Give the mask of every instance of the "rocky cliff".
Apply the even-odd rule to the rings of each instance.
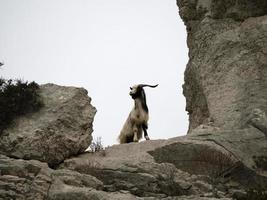
[[[188,31],[189,60],[185,73],[184,93],[187,103],[186,109],[189,113],[190,119],[189,135],[165,140],[154,140],[113,146],[97,153],[83,152],[91,142],[92,124],[96,110],[90,103],[86,90],[80,88],[66,87],[49,84],[41,86],[41,96],[45,103],[40,112],[17,118],[13,126],[5,130],[0,137],[0,199],[68,200],[138,200],[214,200],[219,199],[226,200],[235,199],[240,200],[267,199],[267,114],[267,2],[263,0],[178,0],[179,11]]]
[[[204,124],[216,126],[224,129],[243,128],[251,124],[266,133],[266,119],[262,119],[267,112],[267,22],[267,2],[264,0],[258,0],[254,1],[246,0],[178,0],[177,3],[180,9],[180,15],[184,21],[188,32],[189,61],[186,68],[185,75],[184,94],[186,98],[186,109],[189,114],[190,122],[189,133],[199,125]],[[259,120],[263,122],[260,125],[254,122]]]

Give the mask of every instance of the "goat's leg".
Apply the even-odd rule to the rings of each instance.
[[[133,138],[133,142],[138,142],[138,128],[135,126],[133,129],[134,137]]]
[[[143,124],[142,127],[144,132],[144,136],[146,140],[150,140],[150,139],[147,132],[147,128],[148,128],[146,124]]]

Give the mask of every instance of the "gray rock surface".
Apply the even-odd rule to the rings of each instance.
[[[180,10],[180,14],[186,25],[188,34],[189,60],[186,68],[185,75],[184,94],[186,98],[186,109],[189,113],[190,124],[189,133],[195,128],[202,124],[209,124],[226,129],[234,129],[247,127],[249,120],[249,116],[253,113],[255,109],[259,110],[263,113],[267,114],[267,6],[267,2],[263,0],[252,1],[248,0],[234,1],[224,0],[176,0]],[[266,123],[264,127],[266,131]]]
[[[49,168],[47,164],[34,160],[26,160],[10,158],[4,156],[0,156],[0,199],[46,199],[51,200],[70,199],[75,200],[86,199],[125,199],[158,200],[162,199],[169,200],[174,200],[179,199],[185,200],[189,199],[196,200],[214,200],[219,199],[229,200],[237,188],[244,193],[244,189],[240,186],[244,182],[239,182],[239,178],[235,171],[230,170],[238,161],[243,163],[246,168],[250,166],[258,166],[254,160],[256,154],[258,156],[267,155],[263,150],[261,155],[252,153],[247,155],[246,159],[252,156],[251,163],[242,162],[241,158],[247,154],[241,155],[239,151],[234,151],[235,147],[229,148],[227,133],[217,133],[222,138],[214,137],[206,130],[199,134],[193,134],[189,136],[174,138],[167,140],[159,140],[113,146],[108,148],[104,152],[90,153],[84,153],[78,156],[66,160],[56,169]],[[243,141],[236,141],[235,146],[251,146],[254,139],[258,141],[258,150],[266,149],[265,136],[259,131],[257,136],[249,134],[249,130]],[[264,175],[255,172],[248,177],[247,174],[251,170],[247,169],[243,171],[246,177],[258,181],[261,177],[264,182]],[[222,183],[214,177],[225,171],[231,175],[231,181],[223,179]],[[221,160],[217,160],[211,150],[216,152],[215,156],[224,155]],[[226,165],[221,161],[230,161]],[[199,149],[203,150],[199,157]],[[229,160],[224,158],[229,156]],[[265,172],[261,168],[260,172]]]
[[[68,170],[54,170],[49,168],[47,164],[39,161],[31,160],[14,159],[1,155],[0,156],[0,200],[9,200],[13,199],[20,200],[42,200],[46,199],[49,200],[84,200],[113,200],[138,199],[127,192],[119,192],[109,193],[102,191],[103,183],[92,176]]]
[[[47,164],[32,160],[31,161],[27,161],[20,159],[12,159],[2,155],[0,155],[0,200],[9,200],[13,199],[22,200],[39,200],[46,199],[50,186],[52,182],[52,178],[51,176],[52,170],[48,168]]]
[[[213,128],[205,127],[190,135],[166,140],[147,141],[139,143],[134,143],[122,145],[116,145],[106,149],[105,153],[101,152],[93,154],[91,153],[85,153],[77,157],[65,160],[58,168],[73,170],[83,174],[89,174],[104,182],[103,190],[110,192],[126,191],[138,197],[145,198],[160,199],[169,198],[174,199],[182,196],[186,199],[202,197],[212,198],[223,197],[227,197],[231,198],[234,190],[240,189],[243,193],[245,189],[258,186],[267,187],[267,167],[265,162],[260,158],[267,156],[267,142],[263,133],[255,128],[251,128],[233,132],[220,130],[214,131]]]
[[[254,109],[250,116],[249,121],[250,124],[255,127],[261,131],[267,136],[267,118],[266,113],[259,109]]]
[[[23,116],[16,119],[13,126],[5,130],[3,134],[0,137],[0,153],[14,158],[33,159],[46,162],[51,166],[57,165],[65,159],[83,152],[90,145],[92,138],[91,134],[93,130],[92,125],[96,109],[90,104],[91,100],[87,95],[87,91],[83,88],[65,87],[52,84],[46,84],[41,86],[40,93],[44,103],[44,107],[38,112]]]

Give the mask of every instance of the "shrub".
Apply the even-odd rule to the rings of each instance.
[[[204,149],[198,153],[198,155],[195,159],[199,161],[203,163],[202,164],[200,167],[204,173],[209,175],[213,178],[217,178],[221,176],[226,171],[234,166],[235,166],[236,162],[235,159],[231,153],[227,152],[224,153],[218,150],[213,149],[209,148],[206,148]]]
[[[0,133],[10,125],[13,121],[15,117],[29,113],[37,111],[41,108],[42,104],[39,94],[38,95],[39,85],[34,82],[27,83],[29,82],[24,82],[20,80],[12,81],[14,80],[6,80],[0,77]]]
[[[102,156],[105,156],[105,149],[102,143],[102,138],[100,137],[98,137],[94,140],[93,140],[90,146],[90,149],[92,153],[100,152]]]

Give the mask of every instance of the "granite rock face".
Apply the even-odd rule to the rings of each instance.
[[[0,153],[14,158],[33,159],[48,163],[52,167],[58,164],[68,157],[81,153],[90,145],[92,138],[91,134],[93,130],[92,127],[93,120],[96,110],[90,103],[91,99],[87,96],[87,92],[85,89],[72,87],[65,87],[52,84],[47,84],[40,87],[40,95],[43,100],[44,106],[39,112],[20,117],[15,120],[14,125],[4,131],[0,138]]]
[[[266,124],[260,125],[260,127],[254,123],[249,123],[254,120],[250,118],[256,110],[266,115],[267,111],[267,2],[263,0],[252,1],[248,0],[176,0],[180,10],[180,15],[184,21],[188,32],[189,61],[186,68],[185,75],[184,94],[187,102],[186,109],[189,114],[190,123],[189,128],[189,134],[195,128],[202,124],[206,124],[225,129],[235,129],[247,127],[249,124],[266,131]]]

